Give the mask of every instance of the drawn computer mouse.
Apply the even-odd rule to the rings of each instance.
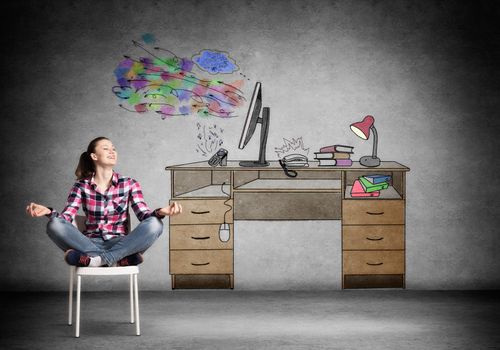
[[[229,241],[230,237],[230,228],[229,224],[225,223],[223,224],[221,224],[219,230],[219,238],[222,242],[226,242]]]

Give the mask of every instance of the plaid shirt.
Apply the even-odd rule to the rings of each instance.
[[[90,238],[95,237],[102,237],[103,240],[107,240],[127,234],[127,222],[129,203],[140,222],[151,216],[162,218],[157,212],[157,210],[152,211],[145,203],[139,182],[131,178],[121,176],[115,172],[113,173],[111,186],[103,194],[99,191],[93,177],[79,180],[75,183],[70,191],[65,208],[63,210],[61,214],[54,210],[49,216],[51,218],[58,217],[62,218],[71,223],[72,223],[81,205],[86,215],[86,229],[83,233]]]

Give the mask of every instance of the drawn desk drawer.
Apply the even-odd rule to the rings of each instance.
[[[219,236],[219,224],[211,225],[174,225],[170,226],[170,249],[233,249],[233,224],[230,224],[230,234],[229,239],[226,243],[222,241]]]
[[[170,250],[170,274],[233,274],[233,250]]]
[[[183,210],[181,214],[170,217],[170,224],[217,224],[224,223],[224,214],[226,217],[226,223],[233,223],[232,208],[233,205],[232,200],[222,199],[175,199],[182,206]],[[227,201],[227,205],[223,204]]]
[[[405,210],[404,212],[405,205],[404,200],[385,200],[360,199],[356,200],[344,200],[342,207],[343,217],[342,215],[343,224],[351,225],[360,224],[404,224]]]
[[[404,274],[405,269],[404,266],[404,251],[343,251],[343,274]]]
[[[367,225],[363,226],[342,226],[342,242],[344,250],[365,250],[404,249],[404,225]]]

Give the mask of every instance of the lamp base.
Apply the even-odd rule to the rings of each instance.
[[[376,167],[380,165],[380,160],[378,157],[368,156],[362,156],[359,161],[361,165],[368,167]]]

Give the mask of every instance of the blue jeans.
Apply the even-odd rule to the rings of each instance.
[[[163,222],[156,217],[150,217],[142,221],[128,235],[114,238],[106,241],[99,237],[95,238],[89,238],[80,232],[74,225],[63,219],[57,217],[50,220],[47,225],[47,233],[51,240],[60,248],[64,251],[70,249],[74,249],[82,252],[92,257],[99,256],[106,265],[110,266],[124,257],[137,253],[142,253],[150,247],[162,233],[163,229]]]

